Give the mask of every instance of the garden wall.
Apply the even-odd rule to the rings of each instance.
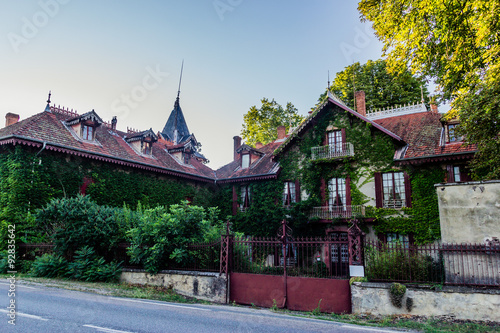
[[[458,319],[471,320],[496,321],[500,323],[500,289],[482,289],[466,287],[459,287],[445,286],[440,290],[432,290],[430,286],[422,286],[408,287],[402,301],[402,308],[395,307],[391,302],[389,293],[390,283],[354,282],[351,287],[352,307],[352,312],[359,314],[390,315],[399,314],[405,314],[427,316],[440,316],[442,315],[453,316]]]
[[[157,274],[153,275],[142,270],[124,269],[120,278],[120,282],[143,285],[158,286],[162,286],[167,288],[171,288],[176,292],[184,296],[193,297],[219,303],[226,303],[226,279],[218,273],[206,272],[180,271],[161,271]]]

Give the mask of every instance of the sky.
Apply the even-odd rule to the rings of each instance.
[[[189,129],[202,144],[202,152],[210,161],[209,166],[215,170],[233,159],[233,136],[240,135],[244,115],[253,105],[260,106],[262,98],[274,99],[283,106],[290,101],[304,117],[327,86],[329,70],[331,79],[347,66],[381,58],[381,45],[368,24],[360,22],[356,1],[339,0],[310,0],[306,1],[284,0],[267,1],[259,0],[164,0],[160,1],[142,0],[24,0],[20,1],[2,1],[0,8],[0,114],[17,113],[22,120],[44,110],[49,89],[52,93],[51,103],[75,110],[81,114],[93,109],[105,122],[117,115],[117,128],[125,131],[128,127],[140,130],[152,128],[155,133],[162,130],[172,109],[177,95],[181,65],[184,60],[180,102]]]

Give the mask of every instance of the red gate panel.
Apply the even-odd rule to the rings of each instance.
[[[319,303],[321,312],[334,313],[338,314],[351,312],[351,298],[349,280],[337,279],[307,278],[303,277],[288,277],[287,282],[287,308],[291,310],[302,311],[311,311],[317,308]]]
[[[278,276],[244,273],[230,273],[230,301],[240,304],[253,304],[257,306],[270,308],[273,304],[273,299],[276,300],[278,307],[282,307],[284,299],[284,276]]]

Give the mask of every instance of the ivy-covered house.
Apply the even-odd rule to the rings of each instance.
[[[45,110],[21,121],[17,115],[10,113],[6,115],[6,127],[0,129],[0,189],[4,207],[8,204],[21,207],[25,212],[41,206],[54,197],[73,196],[79,193],[90,195],[92,199],[101,204],[121,206],[125,203],[134,208],[139,201],[146,206],[168,205],[188,200],[200,205],[211,205],[215,186],[213,170],[204,164],[208,161],[199,151],[200,145],[193,134],[189,132],[177,97],[174,107],[162,132],[154,133],[152,129],[139,131],[127,128],[126,132],[117,129],[117,117],[113,118],[109,123],[102,120],[95,110],[80,114],[75,111],[50,105],[50,94]]]
[[[342,240],[346,238],[350,220],[354,218],[359,220],[368,237],[389,241],[394,240],[423,243],[440,239],[438,205],[434,187],[436,183],[466,181],[470,179],[465,165],[474,155],[475,147],[463,144],[462,139],[454,135],[453,128],[457,121],[446,121],[433,104],[429,111],[424,103],[378,111],[365,110],[364,92],[357,92],[357,111],[352,110],[332,94],[320,105],[296,128],[287,135],[281,127],[277,140],[265,146],[250,147],[241,143],[241,138],[235,137],[234,158],[232,162],[216,171],[217,181],[221,188],[223,201],[232,205],[226,211],[231,211],[238,230],[245,232],[258,230],[256,234],[272,236],[278,224],[272,222],[286,217],[299,232],[320,235],[329,235],[334,239]]]

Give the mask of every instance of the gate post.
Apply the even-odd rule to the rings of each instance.
[[[349,272],[351,277],[355,276],[359,276],[364,277],[364,266],[363,243],[363,239],[365,234],[360,228],[356,219],[351,220],[352,226],[348,230],[348,240],[349,262]]]
[[[283,303],[282,308],[286,308],[287,300],[287,240],[291,233],[291,231],[290,227],[288,227],[286,219],[285,219],[281,221],[281,226],[278,230],[278,239],[281,241],[282,245],[283,265],[284,271],[283,275],[284,281],[284,299]]]
[[[221,235],[221,239],[220,262],[220,275],[225,274],[226,280],[226,305],[229,301],[229,291],[230,285],[229,276],[231,269],[232,254],[233,240],[233,236],[230,229],[230,221],[228,220],[226,224],[226,233],[223,235]]]

